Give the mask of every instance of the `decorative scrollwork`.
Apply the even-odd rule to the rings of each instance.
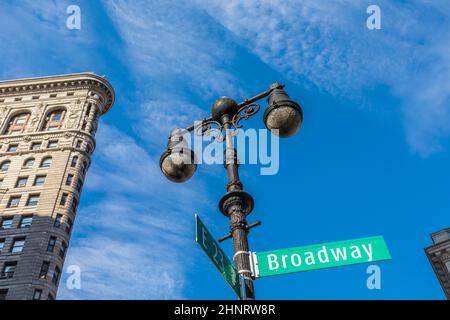
[[[223,134],[222,133],[223,127],[221,123],[215,120],[209,119],[208,120],[204,120],[200,122],[195,125],[194,130],[195,134],[201,136],[212,136],[216,142],[223,142],[225,138]],[[217,127],[212,127],[212,126],[216,126]]]
[[[252,116],[259,112],[260,108],[260,105],[256,103],[251,103],[253,104],[246,105],[240,108],[236,114],[234,116],[232,120],[232,124],[235,128],[236,129],[233,135],[237,135],[240,128],[244,127],[243,126],[239,124],[241,120],[247,120]]]

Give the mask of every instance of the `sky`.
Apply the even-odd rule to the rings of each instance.
[[[68,274],[64,272],[57,299],[235,299],[234,295],[194,240],[194,214],[198,214],[217,239],[228,232],[228,220],[218,211],[217,202],[225,191],[226,176],[222,165],[201,165],[191,180],[183,184],[174,184],[165,179],[159,169],[159,158],[166,146],[168,134],[173,128],[186,126],[209,115],[211,105],[221,96],[229,96],[239,101],[265,90],[274,82],[284,83],[290,96],[302,105],[305,119],[301,130],[295,137],[280,140],[280,167],[277,175],[260,175],[260,165],[241,165],[240,170],[245,189],[255,197],[255,208],[248,221],[262,220],[263,224],[249,233],[251,250],[256,252],[380,235],[384,236],[393,260],[376,263],[381,269],[381,290],[368,290],[366,264],[256,279],[255,286],[258,299],[445,299],[444,295],[424,253],[424,248],[431,244],[430,233],[450,227],[450,35],[450,2],[446,0],[412,0],[408,1],[366,0],[278,0],[207,0],[148,1],[138,0],[78,1],[54,0],[2,0],[0,8],[0,80],[92,71],[109,79],[116,92],[116,102],[111,111],[102,117],[97,137],[97,145],[82,197],[65,266],[76,265],[81,269],[81,289],[70,290],[65,284]],[[366,8],[373,3],[381,8],[381,30],[368,30]],[[81,30],[71,30],[66,27],[67,9],[72,4],[81,8]],[[264,128],[261,112],[244,124],[256,128]],[[221,246],[232,257],[232,243],[228,241]]]

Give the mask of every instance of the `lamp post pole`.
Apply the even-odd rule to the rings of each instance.
[[[244,280],[246,299],[255,299],[255,292],[253,283],[254,277],[251,270],[249,245],[247,236],[250,229],[262,223],[258,221],[248,226],[246,218],[253,210],[254,202],[252,196],[243,190],[243,186],[239,178],[237,152],[234,145],[235,132],[241,128],[239,124],[241,120],[246,120],[257,113],[261,107],[255,102],[268,96],[269,104],[264,113],[264,122],[267,128],[280,137],[290,137],[298,131],[303,119],[303,113],[301,107],[293,101],[289,97],[283,89],[284,85],[275,83],[267,90],[238,104],[234,100],[227,97],[223,97],[217,100],[212,107],[211,116],[198,123],[183,129],[174,129],[170,135],[167,149],[160,158],[160,169],[169,180],[179,183],[190,179],[195,172],[197,167],[195,153],[188,148],[183,136],[187,132],[193,131],[201,135],[211,134],[211,125],[217,126],[219,133],[214,137],[220,141],[224,141],[221,132],[225,130],[225,147],[224,164],[228,177],[226,192],[219,201],[219,209],[230,220],[230,230],[229,234],[219,239],[219,242],[232,238],[234,251],[233,259],[238,273]]]
[[[245,211],[243,210],[242,201],[246,200],[238,195],[243,191],[243,187],[239,178],[237,153],[234,145],[233,136],[231,130],[231,121],[229,115],[224,115],[221,120],[225,130],[226,147],[225,151],[224,164],[228,174],[227,192],[220,204],[220,209],[230,220],[230,233],[233,239],[234,256],[233,257],[238,273],[243,276],[245,287],[245,295],[247,299],[255,300],[255,295],[249,257],[249,246],[247,236],[248,228]],[[235,194],[235,197],[227,197],[228,194]]]

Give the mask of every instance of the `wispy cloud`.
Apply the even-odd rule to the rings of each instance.
[[[105,1],[105,5],[120,34],[127,45],[126,49],[129,56],[133,61],[133,67],[135,71],[135,77],[141,80],[150,78],[154,81],[150,83],[140,82],[145,90],[171,87],[175,82],[179,87],[179,93],[186,93],[186,90],[191,90],[197,94],[215,97],[218,92],[234,92],[237,79],[230,73],[225,71],[227,63],[233,56],[234,51],[226,46],[220,34],[211,32],[207,15],[191,6],[189,1],[170,1],[160,2],[115,0],[113,1]],[[152,90],[153,95],[158,90]]]
[[[234,45],[225,39],[222,29],[212,27],[212,25],[220,26],[210,19],[208,15],[192,6],[189,1],[171,1],[159,2],[114,0],[103,2],[126,46],[124,52],[127,60],[132,61],[130,68],[136,83],[138,100],[136,107],[137,117],[134,126],[137,132],[147,137],[146,142],[154,145],[161,141],[161,133],[166,137],[172,128],[189,125],[196,119],[200,119],[207,114],[205,107],[208,100],[224,94],[239,94],[246,86],[239,86],[240,82],[228,68],[235,57]],[[195,105],[200,101],[202,106]]]
[[[69,252],[66,265],[78,265],[82,272],[82,290],[68,290],[62,281],[59,297],[64,299],[75,298],[130,299],[183,298],[185,267],[193,262],[183,254],[192,243],[191,231],[194,209],[206,205],[198,193],[204,191],[201,186],[174,186],[165,181],[156,165],[156,161],[129,136],[110,126],[104,124],[99,131],[97,157],[95,164],[88,176],[87,191],[96,198],[94,203],[81,209],[78,214],[74,235]],[[184,268],[178,263],[182,258]],[[129,287],[134,287],[131,293]]]
[[[47,75],[52,72],[60,74],[75,70],[79,72],[87,71],[83,69],[93,61],[95,53],[91,50],[87,50],[87,46],[92,45],[98,36],[94,28],[88,28],[89,23],[86,18],[86,27],[74,32],[66,29],[67,8],[72,2],[68,0],[54,1],[35,1],[28,0],[19,2],[13,1],[2,1],[0,13],[0,25],[1,29],[0,40],[2,47],[0,51],[0,59],[2,67],[0,71],[0,79],[7,79]]]
[[[389,86],[404,102],[405,125],[407,139],[413,151],[425,156],[440,149],[440,138],[446,138],[450,133],[449,91],[450,75],[449,71],[450,59],[449,51],[450,41],[446,31],[450,28],[449,5],[447,1],[414,1],[410,3],[397,3],[390,1],[377,1],[382,11],[382,31],[369,31],[365,25],[367,15],[365,11],[368,4],[346,0],[334,1],[261,1],[257,0],[205,1],[197,0],[197,4],[242,41],[247,47],[264,61],[303,85],[311,85],[340,97],[363,99],[362,91],[381,84]]]

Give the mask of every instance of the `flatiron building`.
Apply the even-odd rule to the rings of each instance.
[[[92,73],[81,73],[39,78],[0,81],[0,300],[5,299],[45,300],[55,298],[64,263],[65,256],[70,243],[70,237],[87,171],[91,164],[91,158],[96,146],[95,135],[100,117],[112,107],[114,100],[114,90],[107,80]]]

